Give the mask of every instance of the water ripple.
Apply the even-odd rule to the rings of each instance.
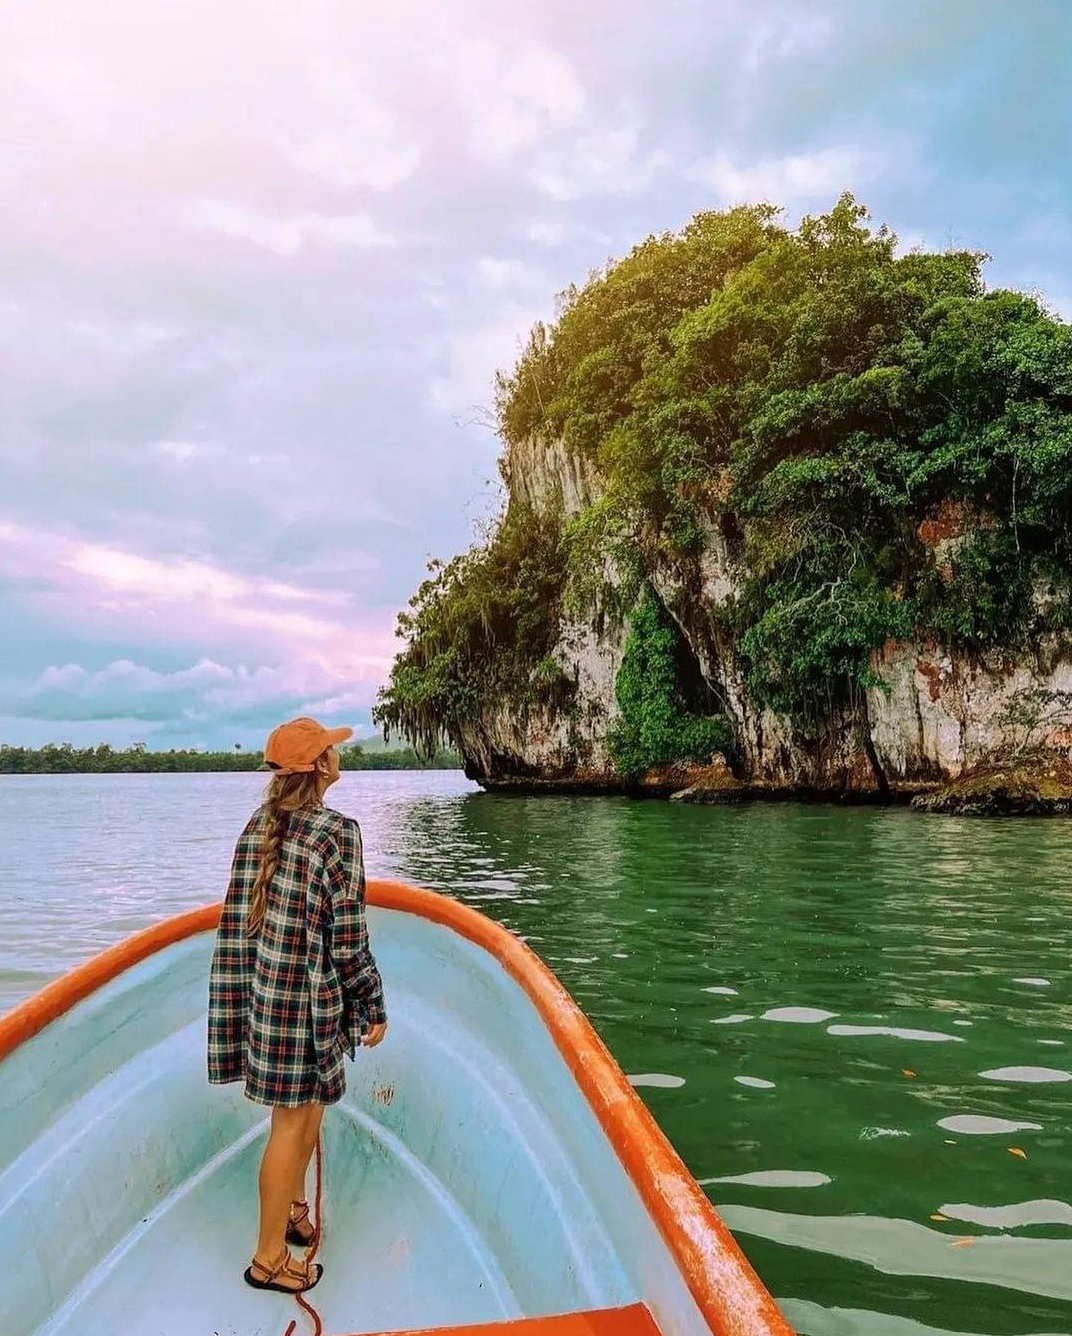
[[[1072,1073],[1059,1069],[1035,1066],[1011,1066],[980,1072],[982,1078],[994,1081],[1032,1084],[1047,1083],[1057,1083],[1072,1081]]]
[[[946,1033],[893,1026],[869,1026],[840,1024],[827,1027],[827,1033],[837,1036],[887,1036],[921,1042],[965,1042],[958,1036],[953,1036]]]
[[[937,1126],[945,1130],[967,1135],[1006,1135],[1019,1131],[1028,1130],[1043,1131],[1041,1124],[1028,1121],[1018,1121],[1002,1118],[977,1115],[954,1115],[938,1120]]]

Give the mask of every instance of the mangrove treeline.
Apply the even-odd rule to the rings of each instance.
[[[263,762],[263,752],[171,750],[150,751],[140,745],[118,750],[105,743],[96,747],[76,748],[70,743],[32,748],[0,743],[0,774],[237,771],[257,770]],[[418,757],[412,747],[369,752],[356,744],[339,748],[340,770],[452,769],[461,767],[457,752],[440,748],[431,756]]]

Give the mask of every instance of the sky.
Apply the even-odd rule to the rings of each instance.
[[[494,370],[511,368],[535,320],[553,320],[556,294],[654,233],[679,230],[699,211],[764,200],[783,207],[785,225],[829,208],[846,188],[909,247],[983,249],[988,284],[1036,292],[1061,319],[1072,315],[1072,7],[1066,0],[845,0],[585,0],[389,0],[183,0],[37,0],[0,9],[0,744],[259,748],[275,723],[303,713],[371,735],[370,709],[398,648],[394,622],[435,558],[449,558],[483,533],[502,505],[492,413]]]

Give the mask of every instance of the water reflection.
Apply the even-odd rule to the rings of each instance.
[[[946,1117],[938,1120],[937,1126],[949,1131],[970,1135],[1006,1135],[1022,1130],[1039,1131],[1043,1130],[1040,1123],[985,1116],[965,1114]]]
[[[754,1187],[795,1188],[813,1188],[823,1186],[831,1182],[829,1176],[814,1171],[770,1170],[719,1177],[714,1177],[701,1180],[703,1184],[724,1184],[731,1183]]]
[[[837,1014],[820,1008],[808,1007],[779,1007],[770,1009],[762,1014],[761,1019],[786,1023],[803,1024],[816,1024],[830,1019]]]
[[[980,1072],[984,1079],[1003,1082],[1044,1083],[1058,1083],[1072,1080],[1072,1073],[1059,1069],[1035,1066],[1012,1066]]]
[[[945,1204],[940,1209],[940,1213],[948,1218],[974,1224],[988,1228],[1006,1230],[1037,1225],[1056,1225],[1072,1227],[1072,1206],[1062,1201],[1046,1199],[1026,1201],[999,1206],[986,1206],[967,1204]]]

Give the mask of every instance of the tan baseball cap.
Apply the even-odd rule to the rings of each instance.
[[[305,773],[313,771],[315,761],[327,747],[353,736],[354,728],[346,726],[327,728],[311,717],[297,717],[278,726],[269,734],[264,750],[264,764],[278,774]]]

